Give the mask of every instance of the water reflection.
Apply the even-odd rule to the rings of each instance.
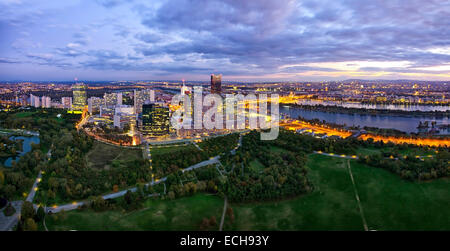
[[[280,106],[280,113],[289,115],[292,118],[297,118],[300,116],[306,119],[315,119],[324,120],[329,123],[344,124],[348,126],[373,127],[391,129],[395,129],[409,133],[415,133],[419,132],[418,128],[419,122],[430,121],[436,121],[436,126],[450,123],[450,119],[447,117],[412,117],[400,116],[378,115],[344,114],[346,113],[331,113],[319,111],[304,110],[300,108],[295,108],[284,106]],[[436,134],[445,135],[450,134],[450,129],[439,129],[439,133]]]
[[[22,146],[23,148],[21,152],[16,156],[7,158],[4,163],[4,166],[9,167],[13,166],[12,165],[12,162],[13,160],[17,162],[20,158],[22,156],[28,152],[31,151],[32,147],[31,146],[32,143],[37,144],[39,144],[40,141],[38,136],[27,137],[19,136],[12,136],[8,138],[11,140],[23,140]]]

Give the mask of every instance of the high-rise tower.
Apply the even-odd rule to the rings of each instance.
[[[151,103],[149,104],[144,104],[142,108],[142,129],[143,133],[154,137],[165,136],[170,133],[170,111],[168,107],[160,103]]]
[[[222,74],[217,75],[211,74],[211,93],[221,93],[221,82]]]
[[[73,110],[81,111],[85,108],[87,100],[87,86],[83,83],[76,83],[76,84],[72,86],[73,96],[73,104],[72,106]]]

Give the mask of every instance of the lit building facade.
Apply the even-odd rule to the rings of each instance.
[[[104,96],[104,101],[105,106],[110,107],[112,107],[118,105],[122,105],[122,100],[123,98],[122,93],[105,93]]]
[[[88,111],[91,115],[100,111],[100,106],[103,105],[103,101],[104,102],[102,98],[94,97],[92,97],[88,99]]]
[[[47,96],[43,96],[41,99],[42,102],[41,103],[42,108],[50,108],[51,106],[51,98]]]
[[[147,135],[154,137],[158,137],[165,136],[169,135],[170,131],[170,111],[168,107],[161,103],[151,103],[149,104],[144,104],[142,107],[142,132]]]
[[[211,74],[211,93],[221,93],[221,82],[222,74],[217,75],[213,74]]]
[[[87,100],[87,86],[83,83],[78,83],[72,86],[73,96],[73,104],[72,106],[73,110],[80,111],[84,110]]]
[[[62,97],[61,100],[62,105],[64,109],[71,109],[72,107],[72,97]]]
[[[146,89],[142,90],[134,90],[134,105],[135,113],[137,114],[142,113],[142,105],[148,102],[155,102],[155,94],[154,90],[149,89]]]

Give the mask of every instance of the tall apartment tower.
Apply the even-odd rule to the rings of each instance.
[[[119,92],[115,95],[117,95],[117,105],[120,105],[118,106],[122,105],[123,99],[123,93],[121,92]]]
[[[222,74],[217,75],[213,74],[211,74],[211,93],[221,93],[221,82]]]
[[[44,108],[50,108],[51,106],[51,98],[47,96],[44,96],[40,99],[42,100],[41,105]]]
[[[72,107],[72,97],[62,97],[61,100],[62,105],[64,109],[71,109]]]

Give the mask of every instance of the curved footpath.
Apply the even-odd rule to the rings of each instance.
[[[87,203],[89,201],[83,201],[79,202],[75,202],[68,204],[58,206],[48,207],[44,209],[48,214],[49,212],[56,213],[62,211],[62,210],[67,211],[73,210]],[[212,157],[208,160],[203,161],[188,167],[182,170],[183,173],[189,171],[206,166],[219,163],[220,155]],[[107,194],[102,196],[103,199],[112,199],[120,197],[126,195],[127,191],[136,192],[138,187],[133,187],[128,189],[127,189],[114,193]],[[145,184],[145,186],[153,186],[165,181],[167,178],[167,176],[155,181],[153,181]],[[237,146],[231,151],[234,154],[237,149],[242,145],[242,135],[247,132],[241,132],[240,135]],[[150,156],[150,155],[147,149],[147,155]]]

